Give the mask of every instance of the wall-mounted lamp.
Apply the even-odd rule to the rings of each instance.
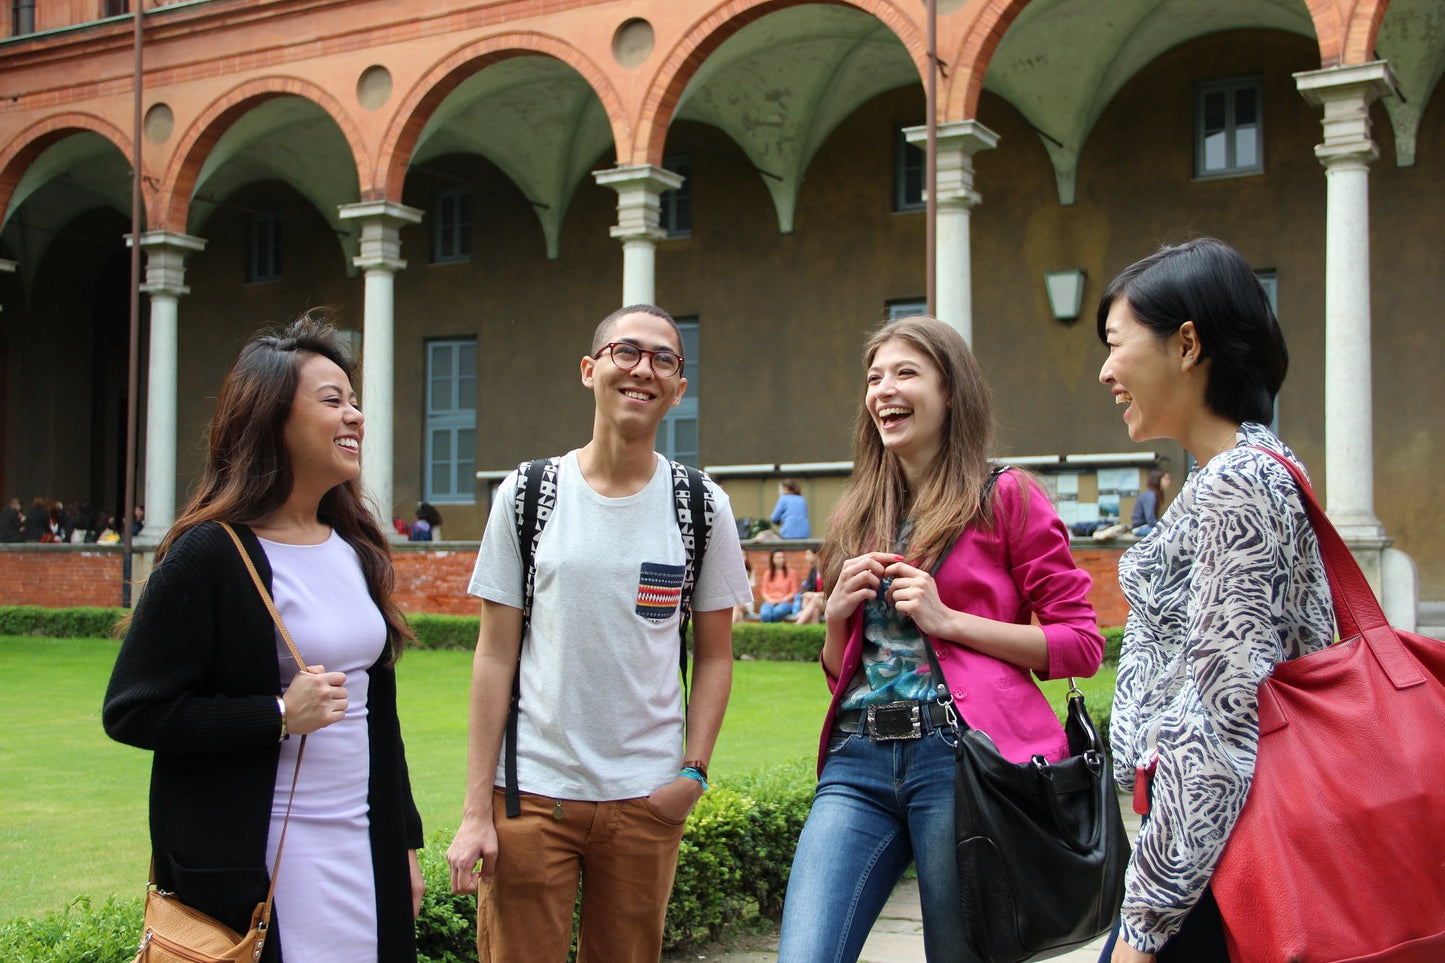
[[[1044,278],[1051,311],[1055,319],[1067,323],[1077,320],[1081,314],[1082,299],[1086,273],[1081,267],[1059,271],[1045,272]]]

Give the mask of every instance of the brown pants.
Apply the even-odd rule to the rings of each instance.
[[[580,876],[583,881],[577,963],[656,963],[660,955],[663,929],[684,823],[666,820],[643,798],[595,803],[561,800],[562,818],[556,818],[557,799],[522,794],[520,816],[506,819],[503,791],[494,793],[494,809],[499,851],[495,876],[482,881],[478,892],[478,955],[480,963],[564,963],[570,947],[574,906]]]

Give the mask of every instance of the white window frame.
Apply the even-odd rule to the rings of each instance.
[[[657,450],[668,458],[699,468],[700,444],[700,328],[697,316],[675,318],[682,338],[682,347],[685,360],[684,374],[688,382],[687,390],[678,405],[668,410],[659,426],[656,438]],[[678,448],[678,428],[691,422],[696,450]]]
[[[472,191],[469,185],[450,185],[435,189],[433,196],[431,263],[437,264],[470,262],[471,257],[471,211]]]
[[[274,213],[255,213],[250,216],[247,265],[247,283],[255,284],[276,282],[282,280],[282,219]]]
[[[476,436],[476,338],[440,338],[425,341],[424,408],[423,499],[433,504],[471,504],[475,502]],[[458,457],[459,442],[468,431],[472,440],[472,458],[464,461]],[[438,437],[447,437],[449,454],[444,458],[437,458],[435,447]],[[462,405],[463,382],[471,380],[472,404],[468,407]],[[437,469],[440,464],[447,476],[444,489],[438,487]],[[445,398],[440,398],[434,388],[437,381],[446,383]],[[447,370],[438,372],[438,364],[444,348]],[[461,360],[468,350],[471,356],[470,374]]]
[[[1202,179],[1250,175],[1264,173],[1264,161],[1263,81],[1259,74],[1197,83],[1195,87],[1194,125],[1195,129],[1195,178]],[[1205,110],[1206,99],[1212,95],[1223,95],[1225,99],[1224,127],[1218,133],[1224,137],[1226,159],[1224,167],[1206,169],[1207,137]],[[1237,97],[1244,90],[1254,94],[1255,108],[1254,130],[1255,150],[1254,162],[1241,164],[1238,159],[1239,144],[1238,140],[1239,126],[1236,119]]]

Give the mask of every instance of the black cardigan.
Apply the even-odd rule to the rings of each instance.
[[[266,846],[279,757],[279,668],[273,623],[233,543],[217,523],[203,523],[179,537],[150,576],[118,655],[103,706],[104,730],[117,741],[154,751],[149,814],[156,882],[188,904],[244,934],[256,904],[264,900],[269,880]],[[412,797],[396,709],[394,669],[379,663],[369,668],[370,830],[376,891],[380,961],[416,959],[407,850],[422,847],[422,825]],[[246,526],[234,525],[269,591],[272,570],[257,540]],[[279,940],[270,939],[262,960],[280,961]],[[276,911],[272,927],[285,924]]]

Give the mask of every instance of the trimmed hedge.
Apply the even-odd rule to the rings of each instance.
[[[113,635],[116,624],[125,613],[122,608],[84,607],[54,609],[37,606],[0,606],[0,635],[27,635],[60,638],[108,638]]]

